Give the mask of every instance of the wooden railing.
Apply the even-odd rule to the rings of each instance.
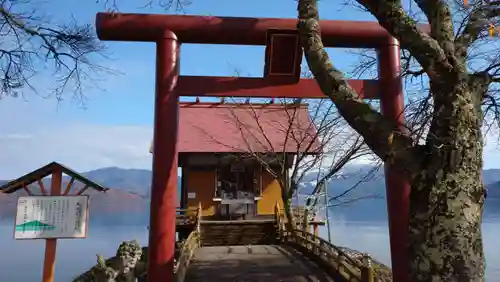
[[[319,237],[300,229],[295,229],[292,231],[287,231],[284,224],[286,219],[283,211],[277,202],[275,209],[275,214],[277,225],[277,231],[279,239],[282,243],[290,244],[299,249],[311,257],[314,261],[322,266],[326,270],[335,276],[339,276],[346,281],[353,282],[375,282],[375,274],[370,256],[367,254],[362,255],[361,258],[355,258],[345,252],[340,248]]]
[[[305,220],[309,221],[312,219],[311,216],[305,208],[301,207],[292,207],[291,209],[291,213],[294,218],[295,224],[297,228],[301,229],[305,228],[304,227]]]
[[[307,229],[312,225],[316,224],[319,225],[320,221],[315,220],[314,215],[309,213],[305,208],[301,207],[291,207],[291,214],[293,218],[295,226],[295,228],[302,230],[306,230]]]
[[[180,208],[176,208],[176,224],[179,225],[186,225],[195,224],[196,222],[196,218],[198,214],[198,208],[183,208],[185,209]]]
[[[174,282],[184,282],[186,274],[188,267],[196,249],[200,246],[200,224],[202,211],[201,202],[196,210],[196,213],[194,219],[195,228],[183,243],[179,258],[175,266],[175,271]]]
[[[280,241],[284,241],[284,234],[285,228],[284,224],[285,224],[283,215],[282,210],[278,202],[277,202],[275,206],[275,217],[277,229],[277,234],[278,238]]]

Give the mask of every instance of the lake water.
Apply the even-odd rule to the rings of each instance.
[[[55,273],[55,282],[71,282],[73,278],[92,267],[96,262],[96,254],[101,253],[106,257],[115,255],[118,245],[123,241],[136,239],[143,245],[147,245],[148,237],[146,226],[111,226],[111,227],[99,226],[89,227],[89,236],[85,239],[58,240]],[[45,243],[43,240],[13,240],[13,225],[5,226],[0,226],[0,271],[0,282],[24,282],[41,281],[42,274]]]
[[[55,282],[70,282],[74,277],[93,266],[96,260],[96,253],[101,253],[106,257],[114,255],[120,242],[135,239],[145,245],[147,241],[147,231],[146,226],[113,226],[109,227],[92,225],[89,230],[89,237],[85,239],[63,240],[58,241]],[[12,239],[13,233],[13,228],[11,224],[0,226],[0,282],[22,282],[41,281],[42,265],[44,250],[44,241],[16,241]],[[377,259],[385,263],[390,264],[388,228],[385,222],[376,222],[348,221],[336,218],[332,220],[331,225],[332,240],[335,244],[350,247],[370,254]],[[487,264],[487,280],[492,282],[497,281],[500,276],[500,241],[498,237],[500,233],[500,220],[486,219],[483,225],[483,232]],[[322,237],[327,238],[327,229],[322,229],[321,233]]]

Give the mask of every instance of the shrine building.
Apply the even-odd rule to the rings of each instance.
[[[180,102],[178,140],[177,148],[179,165],[182,171],[181,180],[180,207],[194,209],[201,203],[203,217],[207,219],[251,219],[257,217],[274,216],[274,209],[277,202],[283,207],[281,188],[276,176],[281,174],[284,180],[289,179],[289,171],[297,154],[316,154],[320,152],[320,143],[317,139],[316,129],[310,117],[307,104],[288,104],[222,103]],[[274,173],[269,173],[266,167],[272,169]],[[278,162],[278,157],[285,160]],[[280,173],[286,167],[284,174]]]

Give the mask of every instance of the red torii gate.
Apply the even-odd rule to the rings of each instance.
[[[296,29],[297,19],[218,17],[167,15],[98,13],[96,19],[97,32],[100,40],[156,42],[156,91],[153,148],[153,178],[151,199],[148,272],[148,282],[172,282],[175,233],[177,176],[177,152],[176,148],[178,119],[178,96],[248,97],[273,98],[326,98],[313,79],[300,79],[302,53]],[[349,80],[349,84],[363,97],[373,99],[380,98],[383,114],[403,124],[404,101],[400,73],[400,49],[398,41],[376,22],[330,21],[320,21],[322,36],[325,47],[374,48],[378,49],[380,80]],[[227,44],[240,45],[266,45],[264,77],[260,78],[193,76],[179,76],[179,52],[181,43]],[[394,281],[408,282],[406,248],[407,244],[409,184],[392,167],[386,166],[386,183],[392,265]]]

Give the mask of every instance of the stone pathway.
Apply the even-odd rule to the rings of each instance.
[[[315,264],[302,256],[295,249],[282,245],[277,246],[267,245],[260,246],[228,246],[206,247],[201,248],[196,251],[194,258],[189,267],[185,282],[332,282],[334,281]]]

